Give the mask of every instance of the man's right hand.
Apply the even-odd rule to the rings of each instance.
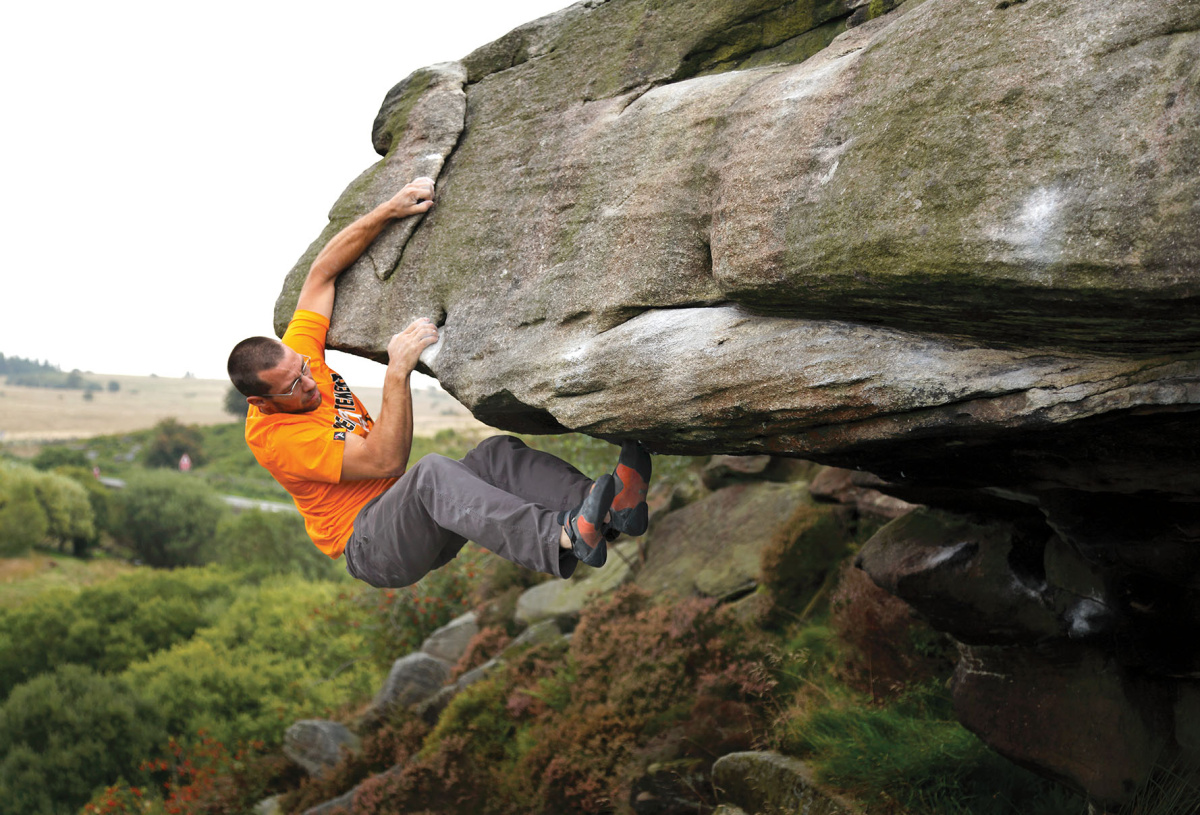
[[[387,347],[389,362],[389,371],[393,370],[406,377],[415,368],[421,352],[427,347],[438,341],[438,331],[436,325],[429,318],[419,318],[391,338]]]

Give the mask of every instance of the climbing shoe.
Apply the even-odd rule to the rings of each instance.
[[[573,554],[582,562],[588,566],[599,567],[605,563],[607,554],[606,529],[605,517],[609,513],[616,491],[614,476],[605,474],[594,482],[588,494],[578,508],[565,514],[562,521],[572,545]]]
[[[643,535],[648,527],[648,507],[646,499],[652,467],[650,454],[637,441],[625,441],[622,445],[620,456],[614,475],[617,490],[611,508],[610,528],[620,533],[632,536]]]

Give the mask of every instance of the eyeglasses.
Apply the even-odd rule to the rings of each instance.
[[[309,364],[311,357],[305,355],[301,355],[303,361],[301,369],[301,376],[294,381],[291,387],[286,393],[270,394],[263,394],[262,398],[284,398],[291,397],[303,378],[312,375]]]

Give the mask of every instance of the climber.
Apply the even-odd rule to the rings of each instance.
[[[325,343],[335,297],[335,281],[393,220],[426,212],[434,206],[434,182],[418,177],[387,201],[341,230],[317,255],[301,288],[296,308],[282,340],[255,336],[238,343],[227,361],[230,379],[249,404],[245,435],[255,457],[291,495],[316,546],[333,559],[345,553],[348,573],[376,587],[404,587],[453,559],[468,539],[524,567],[566,578],[580,561],[596,567],[605,563],[608,542],[620,534],[641,535],[647,527],[646,493],[651,474],[651,457],[637,441],[623,443],[615,470],[592,481],[569,464],[507,435],[483,440],[460,461],[437,455],[426,456],[407,470],[413,432],[410,378],[422,350],[439,340],[437,325],[421,317],[390,338],[380,418],[375,422],[342,378],[325,364]]]

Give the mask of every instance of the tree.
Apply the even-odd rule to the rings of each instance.
[[[91,505],[86,489],[70,478],[56,473],[33,472],[36,494],[49,522],[46,535],[62,544],[70,543],[78,551],[86,548],[89,543],[95,540],[96,533]]]
[[[196,425],[183,425],[173,418],[165,418],[154,427],[155,432],[144,453],[144,463],[150,467],[176,467],[184,453],[188,454],[194,466],[201,466],[206,460],[203,448],[203,435]]]
[[[97,480],[91,469],[83,466],[58,466],[53,469],[56,474],[69,478],[85,490],[92,512],[92,519],[95,535],[89,540],[73,539],[74,554],[78,557],[86,557],[91,546],[98,542],[101,533],[112,533],[114,513],[112,506],[115,500],[112,490]]]
[[[36,472],[28,468],[0,466],[0,556],[21,556],[46,537],[49,526],[49,520],[39,501],[34,478]]]
[[[120,501],[122,509],[120,539],[129,544],[139,559],[152,566],[169,567],[200,564],[208,560],[218,521],[228,511],[212,490],[204,483],[178,473],[164,472],[143,472],[128,479]]]
[[[227,515],[217,528],[214,560],[222,565],[237,569],[255,577],[277,574],[296,573],[312,579],[337,577],[341,569],[312,544],[299,515],[288,512],[266,512],[259,510],[249,510],[240,513]]]
[[[120,383],[115,380],[110,380],[107,384],[107,390],[114,393],[119,391],[120,387]]]
[[[31,462],[36,469],[43,471],[49,471],[61,467],[87,467],[89,462],[84,451],[60,445],[42,446]]]
[[[239,418],[245,418],[248,412],[249,406],[245,397],[231,385],[226,392],[224,400],[224,410],[228,413]]]

